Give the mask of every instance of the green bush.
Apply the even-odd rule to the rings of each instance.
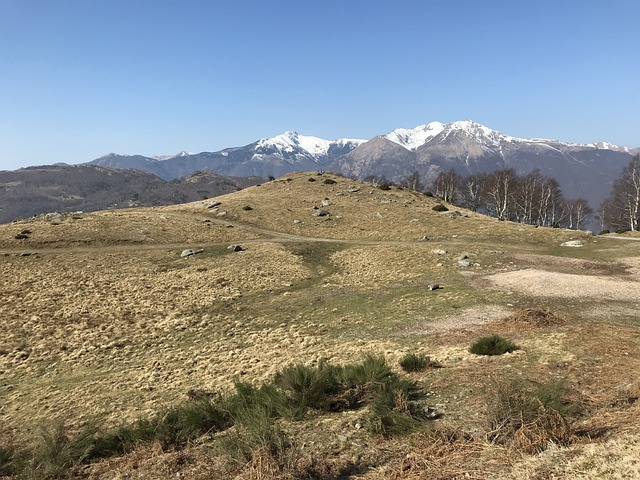
[[[434,368],[438,367],[440,365],[438,363],[433,361],[427,356],[423,354],[407,353],[402,358],[399,362],[400,365],[405,372],[417,372],[422,371],[429,367]]]
[[[313,368],[300,364],[288,367],[278,373],[274,379],[274,383],[284,391],[290,399],[291,402],[298,411],[306,411],[307,407],[322,410],[330,410],[333,403],[333,396],[339,392],[339,386],[335,374],[337,369],[325,363],[321,363],[317,368]]]
[[[511,342],[497,335],[492,335],[479,338],[477,341],[472,344],[469,350],[471,353],[479,355],[500,355],[511,352],[517,349],[517,346]]]

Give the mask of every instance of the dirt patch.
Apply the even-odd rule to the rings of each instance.
[[[527,308],[516,312],[502,321],[505,325],[515,326],[519,325],[523,326],[538,327],[544,327],[561,325],[565,323],[565,319],[546,309]]]
[[[485,286],[492,289],[513,291],[533,296],[544,297],[569,298],[585,298],[605,300],[630,301],[636,301],[640,283],[635,280],[622,280],[610,277],[572,274],[553,272],[537,269],[526,269],[517,271],[499,273],[485,277]]]
[[[482,305],[462,310],[458,314],[446,317],[433,321],[424,321],[413,326],[407,333],[412,335],[419,334],[432,334],[445,332],[454,330],[473,329],[494,322],[508,315],[512,312],[509,308],[499,305]]]

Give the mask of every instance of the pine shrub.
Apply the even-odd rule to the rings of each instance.
[[[497,335],[493,335],[482,337],[472,344],[469,350],[471,353],[479,355],[500,355],[512,352],[517,349],[517,346],[511,342]]]

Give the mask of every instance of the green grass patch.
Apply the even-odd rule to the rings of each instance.
[[[470,352],[477,355],[483,355],[494,356],[512,352],[518,348],[514,343],[497,335],[492,335],[479,338],[473,343],[469,349]]]

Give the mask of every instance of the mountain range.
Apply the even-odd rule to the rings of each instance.
[[[526,139],[510,136],[472,121],[460,121],[446,124],[435,122],[409,129],[400,128],[368,140],[350,139],[326,140],[289,131],[272,138],[262,139],[245,146],[228,148],[215,152],[188,153],[184,152],[174,156],[151,157],[110,154],[89,163],[116,168],[134,168],[148,171],[164,179],[175,179],[199,170],[212,170],[222,175],[241,176],[278,176],[294,171],[328,170],[361,179],[371,176],[383,176],[397,183],[413,172],[419,172],[423,181],[428,184],[442,171],[453,169],[462,176],[512,167],[519,174],[525,174],[535,169],[557,180],[567,198],[584,197],[595,208],[608,196],[612,184],[637,150],[618,146],[606,142],[581,144],[545,139]]]
[[[428,185],[442,171],[453,169],[461,175],[512,168],[521,176],[535,169],[557,180],[566,198],[585,198],[594,209],[609,195],[612,183],[619,177],[623,168],[640,149],[631,149],[606,143],[577,144],[556,140],[516,138],[494,130],[472,121],[460,121],[447,124],[435,122],[409,129],[400,128],[368,140],[358,139],[327,140],[290,131],[274,137],[261,139],[246,146],[226,148],[215,152],[190,153],[185,151],[178,154],[153,157],[112,153],[82,165],[57,165],[25,168],[11,172],[0,172],[0,223],[56,210],[63,212],[123,207],[174,204],[222,194],[257,183],[270,176],[276,177],[295,171],[328,170],[359,179],[375,176],[398,182],[417,171],[424,185]]]

